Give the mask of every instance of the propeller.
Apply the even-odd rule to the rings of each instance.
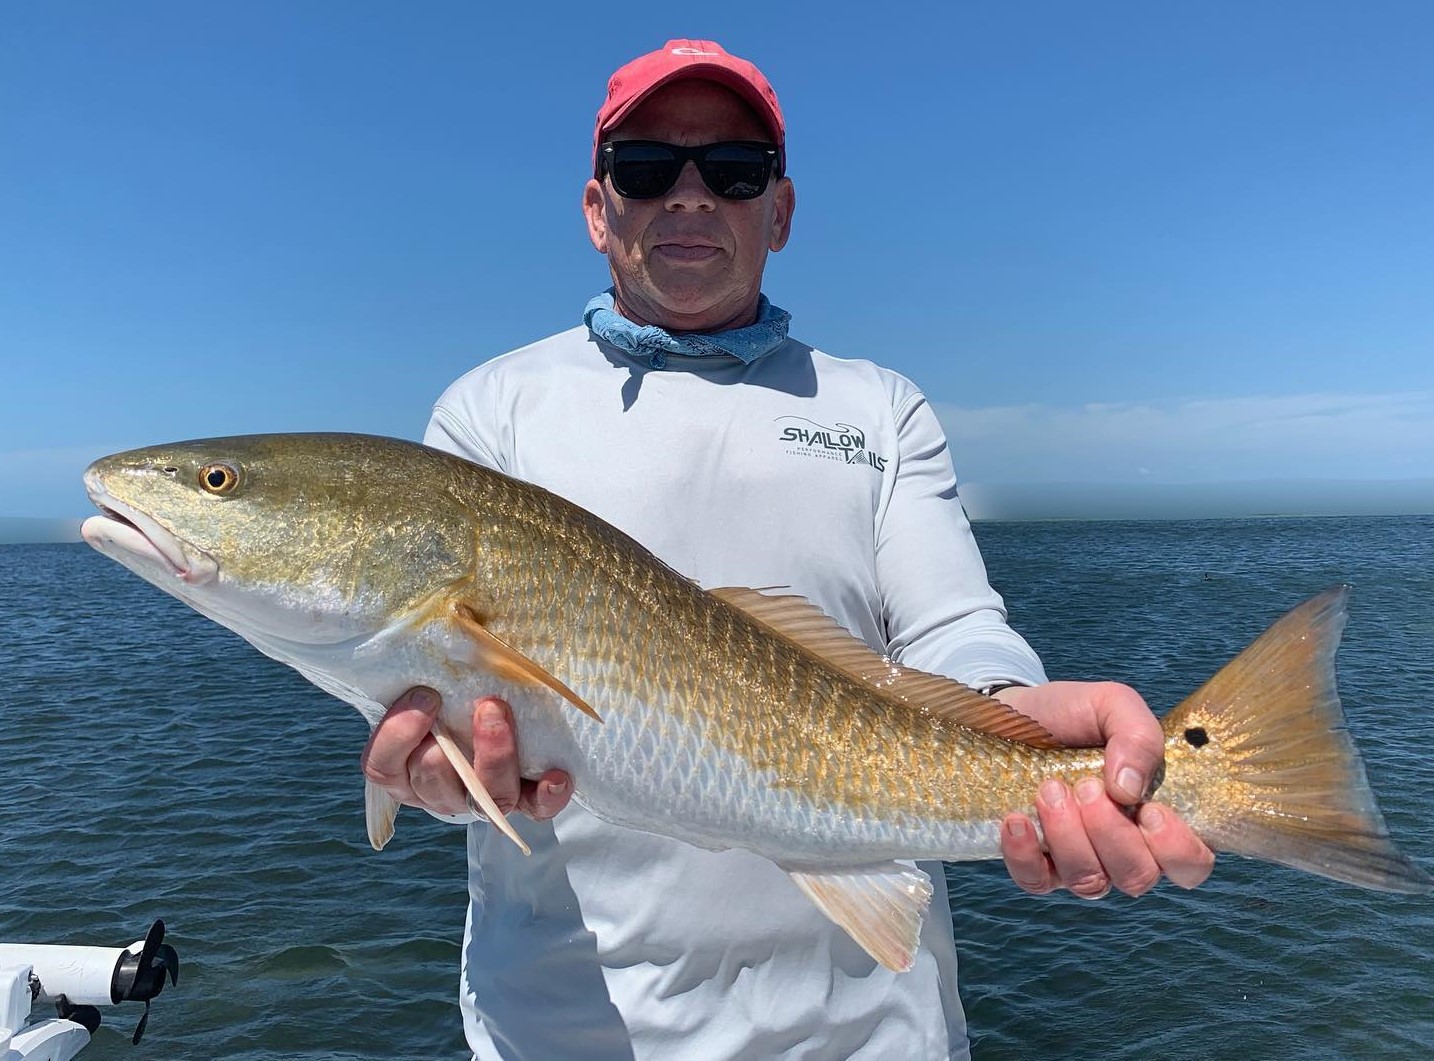
[[[113,1002],[133,1000],[144,1002],[144,1011],[134,1032],[132,1041],[135,1046],[139,1043],[146,1028],[150,1012],[150,1000],[162,991],[167,977],[171,983],[177,985],[179,977],[179,960],[174,947],[163,943],[165,928],[162,919],[156,919],[149,929],[137,955],[126,952],[115,972],[111,988]]]

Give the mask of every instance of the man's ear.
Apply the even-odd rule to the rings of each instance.
[[[607,255],[609,234],[607,225],[605,195],[602,185],[595,179],[591,179],[584,185],[582,200],[582,208],[586,222],[591,243],[599,253]]]
[[[772,222],[769,238],[769,249],[774,252],[780,251],[789,239],[793,214],[795,210],[796,200],[794,186],[790,178],[782,177],[778,182],[774,193]]]

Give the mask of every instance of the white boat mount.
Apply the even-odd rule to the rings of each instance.
[[[147,1025],[151,999],[160,993],[167,979],[177,985],[179,964],[174,947],[163,943],[165,929],[162,920],[156,920],[143,939],[125,948],[0,943],[0,1061],[69,1061],[86,1045],[102,1021],[99,1007],[140,1000],[145,1008],[131,1040],[137,1045]],[[30,1020],[36,1004],[54,1004],[57,1016]]]

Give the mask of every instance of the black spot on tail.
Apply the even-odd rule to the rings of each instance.
[[[1185,730],[1183,735],[1185,740],[1194,747],[1199,748],[1209,743],[1209,737],[1206,731],[1203,727],[1192,727]]]

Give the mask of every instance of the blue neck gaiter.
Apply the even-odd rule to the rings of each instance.
[[[598,337],[638,359],[647,359],[653,369],[665,368],[668,353],[699,357],[728,355],[750,364],[781,346],[787,339],[791,315],[760,295],[757,322],[747,327],[712,333],[673,333],[653,325],[638,325],[614,311],[614,289],[610,288],[591,299],[586,305],[583,316],[584,322]]]

